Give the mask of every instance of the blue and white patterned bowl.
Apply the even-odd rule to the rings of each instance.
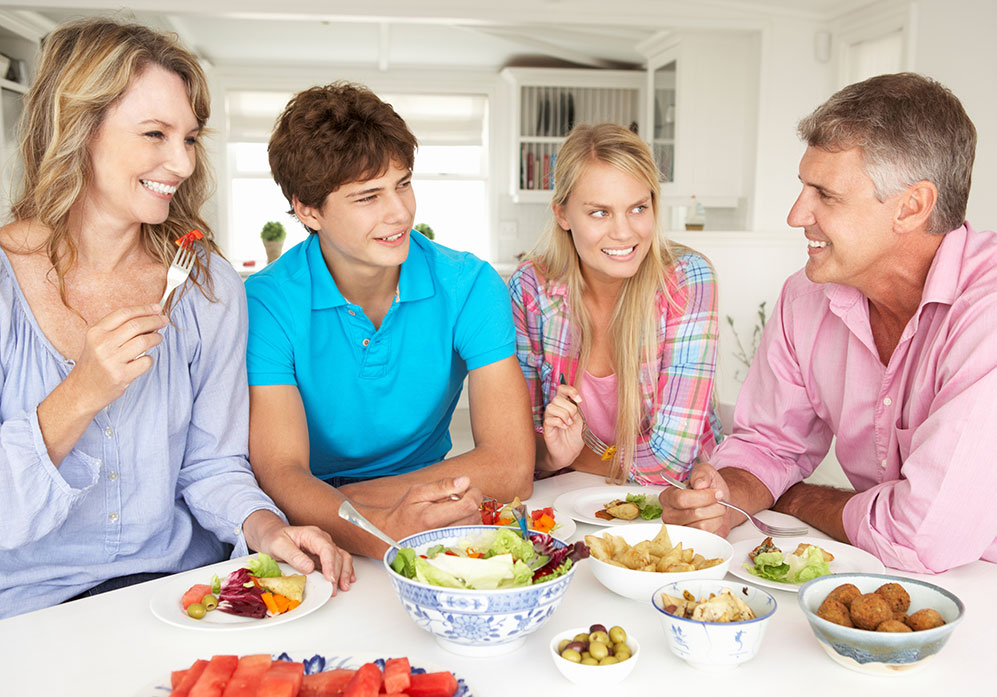
[[[524,587],[487,590],[470,590],[439,587],[403,577],[389,567],[397,552],[392,548],[385,554],[384,563],[393,587],[408,614],[417,625],[432,634],[443,648],[462,655],[475,656],[499,655],[518,649],[525,641],[525,637],[545,624],[558,606],[574,576],[574,565],[566,574],[551,581]],[[400,546],[414,549],[419,554],[434,545],[452,546],[462,538],[475,536],[495,526],[471,525],[425,531],[400,540]],[[554,539],[553,543],[557,549],[566,546],[564,542]]]
[[[926,582],[898,576],[879,574],[842,573],[813,579],[800,588],[798,601],[820,645],[831,658],[843,666],[862,673],[882,675],[905,673],[921,666],[939,652],[964,614],[964,605],[956,596],[944,589]],[[898,583],[906,589],[911,599],[909,614],[921,609],[930,608],[939,612],[946,624],[933,629],[900,633],[872,631],[838,625],[817,616],[817,610],[828,594],[836,587],[848,583],[854,584],[862,593],[870,593],[886,583]]]
[[[658,613],[669,646],[674,653],[695,668],[706,670],[729,670],[752,658],[758,653],[768,624],[777,607],[776,599],[764,590],[738,582],[723,580],[699,580],[670,583],[657,589],[653,594],[651,600]],[[713,594],[720,594],[724,588],[729,589],[749,606],[757,617],[752,620],[725,623],[707,622],[678,617],[665,612],[661,597],[662,593],[681,598],[683,591],[688,591],[698,600]]]

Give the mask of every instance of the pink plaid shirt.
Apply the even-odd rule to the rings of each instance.
[[[659,329],[656,366],[644,366],[641,377],[642,401],[648,424],[639,436],[631,480],[644,485],[666,483],[657,473],[663,470],[683,481],[699,456],[709,457],[722,436],[722,429],[715,410],[714,391],[718,331],[716,281],[713,269],[703,257],[695,253],[686,253],[677,260],[671,277],[667,279],[669,293],[679,309],[669,305],[663,293],[658,292]],[[516,354],[530,390],[535,430],[541,432],[545,407],[556,394],[561,374],[571,385],[576,383],[579,351],[573,346],[566,284],[545,280],[531,262],[524,262],[509,280],[517,338]]]
[[[800,271],[786,282],[736,405],[733,434],[715,451],[711,465],[749,470],[777,497],[817,468],[836,435],[836,456],[857,493],[845,506],[842,519],[850,542],[876,555],[889,567],[930,574],[980,559],[997,562],[997,508],[990,499],[997,491],[997,256],[997,233],[972,231],[967,225],[947,233],[932,262],[918,310],[906,327],[888,365],[882,365],[871,332],[867,299],[854,288],[833,284],[814,284]]]

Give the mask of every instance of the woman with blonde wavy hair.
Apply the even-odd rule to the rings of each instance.
[[[273,502],[259,489],[248,462],[248,392],[245,367],[246,301],[240,278],[218,253],[200,211],[209,191],[209,173],[200,141],[210,112],[206,80],[195,58],[171,37],[141,26],[94,18],[57,27],[45,40],[37,78],[27,94],[20,126],[23,173],[10,224],[0,228],[0,530],[0,618],[220,560],[229,552],[242,556],[251,548],[285,559],[306,574],[316,567],[304,549],[318,556],[326,576],[346,587],[352,575],[350,558],[319,529],[289,527]],[[177,239],[196,228],[208,234],[195,245],[198,261],[186,284],[172,294],[168,316],[160,304]]]
[[[557,155],[551,220],[535,248],[509,281],[517,332],[517,355],[531,392],[537,449],[536,468],[539,476],[567,468],[602,474],[613,480],[662,485],[665,474],[682,480],[700,456],[708,457],[722,436],[713,396],[718,331],[715,275],[709,262],[693,250],[669,243],[658,231],[658,172],[646,144],[635,133],[614,124],[580,125],[571,132]],[[582,432],[586,425],[611,448],[601,457],[583,445]]]

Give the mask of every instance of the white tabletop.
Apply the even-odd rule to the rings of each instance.
[[[528,638],[524,648],[498,658],[469,658],[450,654],[411,622],[392,590],[382,563],[358,558],[356,586],[298,621],[249,631],[209,632],[170,626],[153,617],[148,603],[160,580],[0,621],[0,695],[135,697],[145,686],[212,654],[288,653],[293,656],[377,654],[384,657],[406,655],[412,660],[450,669],[468,682],[475,697],[532,697],[536,695],[605,695],[607,690],[570,685],[553,667],[547,647],[552,636],[563,629],[595,623],[622,625],[641,642],[641,659],[626,683],[631,695],[674,695],[678,689],[697,695],[826,695],[830,696],[975,694],[997,674],[993,659],[997,565],[979,561],[934,577],[901,574],[933,582],[955,593],[966,605],[966,617],[936,659],[913,673],[882,678],[863,675],[836,665],[820,648],[798,606],[795,592],[774,591],[779,607],[768,628],[759,656],[733,671],[709,674],[689,667],[668,650],[657,616],[649,604],[621,598],[602,587],[582,561],[563,601],[547,625]],[[537,482],[530,507],[550,505],[561,492],[602,484],[601,478],[577,472]],[[731,532],[731,542],[760,536],[744,526]],[[573,538],[578,539],[598,528],[580,523]],[[773,523],[785,520],[780,514],[765,512],[760,516]],[[198,576],[211,577],[209,568]]]

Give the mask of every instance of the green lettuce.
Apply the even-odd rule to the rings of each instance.
[[[414,578],[416,574],[415,563],[417,557],[414,550],[409,548],[400,548],[396,554],[390,565],[395,572],[408,578]]]
[[[276,561],[268,555],[264,553],[258,553],[256,559],[250,559],[245,566],[251,575],[259,577],[281,577],[282,573]]]
[[[660,505],[655,502],[648,503],[645,494],[627,494],[626,501],[637,505],[640,513],[640,517],[645,520],[654,520],[660,517],[663,511]]]
[[[485,558],[463,557],[443,554],[431,559],[415,558],[416,578],[420,581],[434,585],[449,587],[473,589],[493,589],[502,587],[528,585],[532,577],[532,572],[526,564],[513,558],[511,554],[503,554]]]
[[[786,556],[781,552],[767,552],[756,555],[753,563],[747,563],[742,566],[750,573],[764,579],[785,583],[800,584],[817,577],[830,574],[829,564],[825,561],[821,550],[815,546],[808,546],[802,556],[791,554]]]

